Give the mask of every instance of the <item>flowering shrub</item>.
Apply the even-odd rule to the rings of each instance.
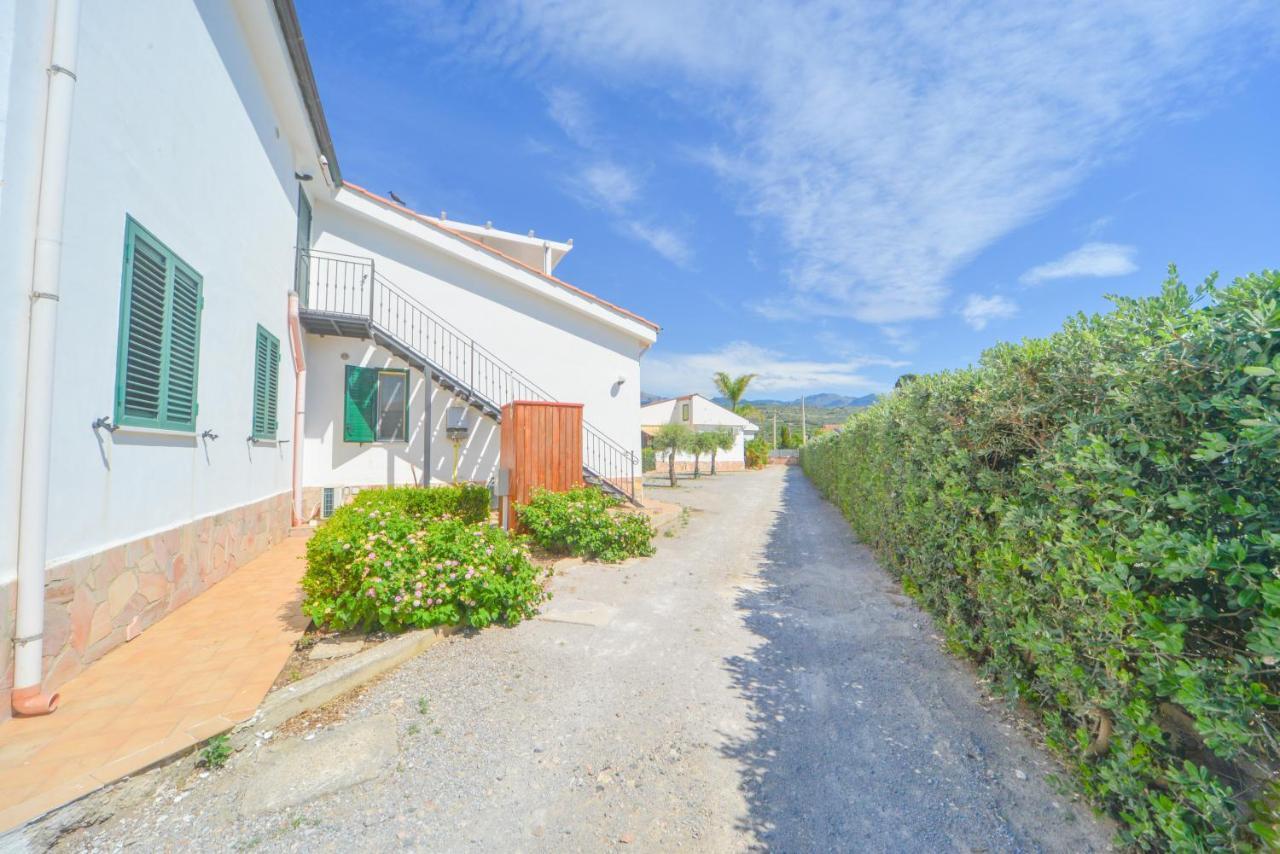
[[[545,595],[540,583],[542,573],[529,560],[526,546],[497,529],[449,517],[423,520],[408,514],[369,509],[356,503],[339,509],[307,544],[308,569],[303,579],[304,613],[321,626],[337,629],[358,627],[391,631],[457,623],[479,628],[496,622],[513,624],[533,615]]]
[[[995,684],[1040,710],[1048,741],[1069,763],[1081,788],[1125,823],[1125,842],[1148,850],[1280,850],[1280,545],[1280,275],[1264,272],[1219,289],[1210,281],[1193,296],[1173,274],[1158,298],[1118,299],[1109,315],[1076,318],[1050,338],[998,345],[973,369],[920,377],[849,420],[842,433],[812,440],[800,453],[804,470],[936,618],[953,645],[980,660]]]
[[[611,509],[620,505],[620,500],[594,487],[584,487],[561,493],[536,489],[529,503],[518,508],[520,522],[537,544],[551,552],[614,562],[630,557],[651,555],[654,551],[652,542],[655,532],[647,516],[639,513],[610,513]]]

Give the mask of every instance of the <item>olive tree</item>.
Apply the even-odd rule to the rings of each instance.
[[[651,447],[657,452],[666,452],[668,460],[668,470],[671,487],[676,486],[675,457],[678,452],[688,450],[695,434],[689,427],[681,423],[669,423],[661,426],[651,441]]]
[[[711,469],[710,474],[714,476],[716,473],[716,463],[717,453],[722,450],[726,451],[730,450],[734,447],[736,439],[734,431],[727,429],[723,429],[707,434],[714,437],[715,441],[710,450],[711,458]]]

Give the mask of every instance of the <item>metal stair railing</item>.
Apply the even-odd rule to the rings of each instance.
[[[518,400],[556,401],[555,397],[383,276],[371,258],[310,249],[299,253],[299,263],[304,271],[301,307],[303,314],[335,319],[334,329],[362,327],[369,337],[420,369],[431,371],[434,380],[498,422],[503,404]],[[584,480],[634,502],[635,457],[584,419],[582,448]]]

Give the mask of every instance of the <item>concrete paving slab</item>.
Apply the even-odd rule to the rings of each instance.
[[[396,723],[393,716],[384,714],[349,723],[308,740],[300,738],[289,739],[274,745],[252,767],[240,800],[240,815],[252,816],[306,803],[322,796],[377,779],[385,772],[395,759],[397,751]]]
[[[311,649],[308,656],[311,661],[328,660],[346,657],[360,652],[364,647],[364,641],[357,639],[342,639],[321,641],[315,644]]]
[[[600,627],[607,625],[618,612],[618,608],[602,603],[557,596],[547,605],[537,619],[552,622],[558,622]]]

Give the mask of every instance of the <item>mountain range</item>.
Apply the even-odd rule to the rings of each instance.
[[[868,406],[876,401],[877,395],[850,396],[831,393],[821,393],[804,396],[805,407],[817,409],[863,407]],[[800,397],[789,401],[773,399],[753,399],[744,402],[757,407],[784,406],[800,407],[801,403]],[[642,391],[641,396],[641,405],[665,398]],[[727,398],[716,397],[711,400],[720,405],[727,405]]]

